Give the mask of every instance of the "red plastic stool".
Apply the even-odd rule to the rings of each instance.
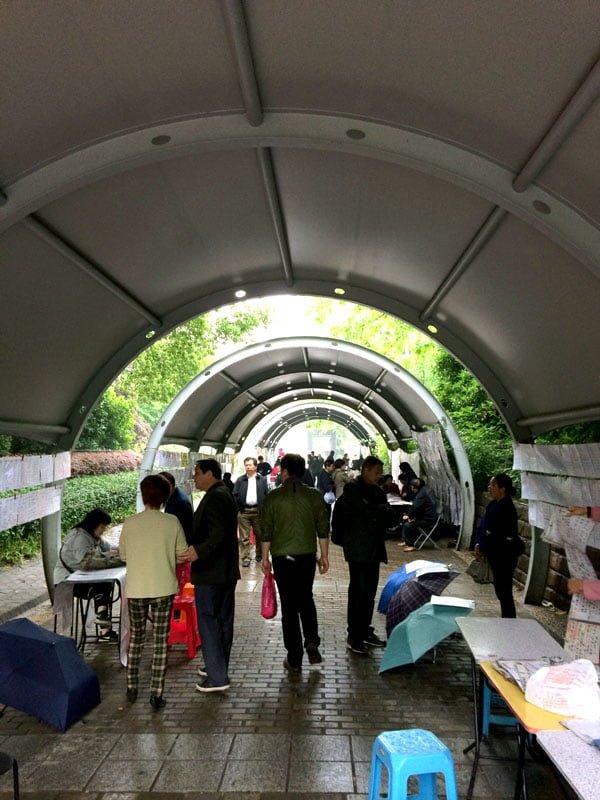
[[[195,601],[193,597],[177,595],[174,599],[173,608],[171,617],[169,634],[167,644],[172,645],[178,643],[183,643],[187,645],[188,658],[196,657],[197,649],[201,644],[201,640],[198,631],[197,615],[196,610]]]

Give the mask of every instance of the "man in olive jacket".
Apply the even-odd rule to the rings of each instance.
[[[237,507],[232,495],[221,479],[221,467],[215,459],[206,459],[197,462],[194,474],[195,487],[206,492],[194,515],[194,523],[191,546],[188,551],[188,556],[192,562],[191,578],[195,588],[199,632],[201,637],[205,668],[198,673],[205,679],[195,687],[199,692],[215,692],[227,690],[230,684],[228,670],[233,634],[236,583],[240,576],[238,558],[237,525]]]
[[[282,486],[269,493],[265,499],[261,513],[262,547],[262,569],[265,576],[273,570],[280,596],[284,645],[287,651],[284,667],[291,673],[299,673],[302,667],[303,644],[310,664],[319,664],[322,660],[319,649],[320,641],[317,614],[312,591],[317,562],[320,574],[326,573],[329,567],[328,553],[329,535],[329,510],[319,491],[302,483],[305,467],[304,458],[297,454],[286,454],[281,461]],[[319,545],[319,559],[316,558],[317,540]],[[272,556],[272,567],[268,555]]]
[[[376,635],[372,626],[375,597],[379,579],[380,562],[387,563],[385,535],[389,520],[389,512],[385,492],[376,484],[383,471],[383,462],[374,456],[368,456],[363,463],[360,478],[346,484],[342,495],[344,528],[343,548],[350,575],[347,612],[348,635],[347,646],[354,653],[367,654],[367,647],[383,647],[386,643]]]

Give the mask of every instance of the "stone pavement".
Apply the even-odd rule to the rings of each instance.
[[[345,601],[348,574],[339,549],[332,545],[332,568],[327,576],[317,577],[315,590],[322,633],[323,665],[303,669],[302,676],[288,677],[282,666],[284,656],[279,619],[267,622],[259,616],[260,574],[257,565],[245,570],[237,592],[236,630],[231,665],[232,688],[224,694],[202,695],[194,690],[199,657],[188,661],[183,645],[171,649],[165,694],[168,701],[164,711],[153,712],[143,692],[135,705],[125,703],[125,674],[118,664],[116,647],[107,642],[86,647],[85,658],[99,675],[103,703],[63,735],[26,714],[7,708],[0,720],[0,748],[19,758],[23,799],[32,800],[214,800],[221,796],[251,800],[347,800],[366,797],[372,741],[380,731],[419,726],[433,731],[448,744],[454,755],[460,797],[465,797],[473,756],[461,752],[473,736],[469,653],[458,634],[438,646],[435,664],[429,654],[416,664],[379,675],[377,669],[382,650],[365,657],[352,654],[345,649]],[[25,567],[1,572],[0,612],[5,619],[12,596],[15,608],[23,608],[23,584],[36,600],[44,583],[39,561]],[[514,762],[481,763],[474,798],[512,798]],[[445,593],[476,599],[478,615],[498,616],[497,603],[490,586],[477,586],[467,575],[460,575]],[[389,573],[412,557],[441,558],[462,571],[470,557],[447,550],[404,555],[395,541],[388,541],[390,564],[382,570],[381,587]],[[561,796],[548,768],[535,765],[530,774],[530,797],[552,800]],[[25,615],[47,628],[52,626],[51,607],[46,600]],[[497,753],[513,753],[512,739],[504,734],[491,739]],[[0,777],[0,800],[11,797],[9,776]],[[384,633],[384,619],[376,614],[378,633]],[[147,676],[149,663],[146,657],[141,672]],[[519,606],[520,617],[530,613]]]

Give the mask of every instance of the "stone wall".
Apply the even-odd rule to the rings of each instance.
[[[567,592],[567,581],[569,577],[569,572],[564,550],[552,546],[545,591],[544,592],[544,600],[551,602],[557,609],[568,610],[570,602]],[[516,500],[515,504],[519,519],[519,533],[525,542],[525,553],[520,557],[515,574],[515,581],[519,586],[524,587],[527,578],[531,545],[531,528],[528,521],[528,506],[527,501]],[[482,515],[489,500],[489,495],[485,493],[476,493],[476,515],[477,524]],[[588,548],[587,552],[597,572],[600,573],[600,551]]]

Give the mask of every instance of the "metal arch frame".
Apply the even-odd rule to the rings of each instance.
[[[227,425],[229,432],[220,445],[224,447],[235,447],[230,440],[236,441],[252,427],[250,422],[245,429],[236,434],[237,429],[243,420],[252,415],[258,413],[261,407],[269,412],[273,410],[274,405],[267,405],[267,400],[272,399],[272,395],[264,392],[260,393],[255,388],[262,382],[274,376],[265,372],[255,376],[250,382],[238,383],[225,373],[220,373],[226,383],[231,387],[231,391],[223,395],[222,400],[212,408],[212,420],[216,419],[229,406],[231,402],[242,394],[247,394],[252,404],[252,409],[242,411],[229,421]],[[379,406],[376,399],[381,398],[393,407],[399,407],[399,415],[408,428],[418,428],[420,424],[400,398],[396,398],[387,390],[378,392],[371,387],[365,388],[364,392],[345,389],[345,393],[355,401],[358,407],[363,406],[366,414],[375,409],[382,422],[375,425],[388,440],[395,437],[394,430],[402,424],[393,420]],[[305,385],[282,389],[281,395],[288,392],[331,391],[324,383],[318,382],[311,376]],[[361,382],[357,380],[356,374],[348,370],[336,368],[335,376],[351,381],[361,387]],[[308,375],[312,373],[311,366],[289,365],[289,375],[302,372]],[[187,439],[191,442],[199,441],[206,431],[205,425]],[[173,443],[181,443],[181,438],[168,439]],[[383,431],[386,426],[390,430]]]
[[[482,238],[491,235],[508,211],[563,247],[593,272],[600,275],[600,230],[569,206],[531,182],[524,187],[509,170],[484,157],[435,138],[371,120],[359,121],[365,138],[359,142],[348,139],[346,131],[357,126],[357,119],[341,115],[271,112],[261,115],[259,128],[237,113],[168,121],[104,139],[55,160],[3,187],[7,200],[0,208],[0,231],[21,221],[60,248],[65,246],[46,225],[27,215],[70,192],[99,180],[144,165],[196,153],[238,149],[256,149],[259,154],[274,146],[338,151],[406,166],[463,188],[496,204],[489,219],[423,309],[415,308],[378,293],[349,285],[347,299],[380,308],[423,330],[441,298],[463,274]],[[189,318],[233,301],[233,287],[199,298],[160,319],[117,286],[105,286],[140,314],[145,328],[108,359],[74,403],[62,432],[56,431],[56,447],[69,449],[77,438],[94,404],[126,364],[148,346],[149,333],[162,335]],[[551,419],[523,418],[518,402],[471,348],[436,319],[437,339],[476,376],[496,404],[515,440],[530,440],[534,428],[540,431],[561,424],[561,420],[584,419],[597,415],[597,409],[567,409],[552,413]],[[292,280],[287,271],[285,283],[299,294],[331,295],[336,285],[329,282]],[[248,298],[281,293],[282,282],[259,283],[246,287]],[[539,214],[532,203],[540,201],[552,209],[552,215]],[[152,138],[168,135],[171,142],[159,148],[152,144]],[[99,277],[92,265],[82,265],[90,275]],[[79,254],[66,244],[71,256],[80,261]]]
[[[347,429],[362,444],[366,443],[369,438],[367,430],[363,428],[353,421],[349,422],[346,415],[340,412],[324,413],[315,409],[313,413],[297,411],[288,415],[283,419],[272,424],[265,434],[263,439],[259,439],[259,445],[267,449],[272,448],[278,439],[287,431],[306,421],[315,420],[330,421]]]
[[[275,340],[252,345],[227,356],[216,362],[191,381],[177,396],[165,411],[151,435],[140,468],[142,473],[151,470],[156,453],[162,441],[163,432],[182,406],[212,375],[223,371],[240,360],[247,360],[254,354],[262,354],[266,351],[274,352],[291,347],[329,349],[332,353],[343,352],[358,358],[363,358],[396,377],[408,389],[414,392],[428,407],[443,430],[453,450],[463,497],[463,530],[470,531],[473,523],[474,513],[474,496],[472,476],[469,462],[462,441],[443,408],[432,394],[415,378],[408,371],[383,356],[358,345],[336,340],[314,337],[296,337]]]
[[[327,391],[340,397],[346,396],[352,399],[358,407],[363,407],[364,414],[368,417],[372,425],[389,441],[397,440],[397,434],[393,432],[403,424],[393,420],[374,402],[366,403],[360,393],[352,390],[329,389],[325,386],[318,385],[314,387],[320,391]],[[308,385],[300,388],[282,390],[279,394],[282,398],[281,402],[276,405],[267,406],[265,398],[257,402],[256,406],[248,411],[243,411],[230,421],[228,437],[221,443],[225,447],[235,447],[235,442],[247,437],[250,430],[260,419],[254,420],[259,408],[267,408],[269,413],[282,406],[290,403],[289,398],[282,397],[289,393],[307,391]],[[403,423],[409,427],[416,428],[421,426],[414,419],[412,414],[408,415],[412,421],[409,425],[406,420],[406,416],[402,411],[399,415]],[[385,400],[394,407],[394,399],[389,397]],[[247,423],[242,430],[238,430],[246,419]],[[199,441],[199,434],[193,438]],[[315,398],[313,404],[320,401]],[[336,375],[340,375],[340,371],[336,371]],[[325,398],[322,398],[320,402],[324,402]]]
[[[345,405],[343,395],[337,393],[341,399],[330,399],[316,400],[300,399],[296,401],[283,400],[277,407],[272,409],[267,416],[263,416],[254,427],[249,429],[249,434],[252,430],[260,441],[264,431],[270,427],[272,422],[280,420],[282,412],[297,410],[314,409],[318,406],[323,409],[333,409],[338,412],[344,417],[353,419],[355,423],[364,427],[367,433],[374,436],[378,434],[385,436],[373,421],[367,418],[359,412]]]

